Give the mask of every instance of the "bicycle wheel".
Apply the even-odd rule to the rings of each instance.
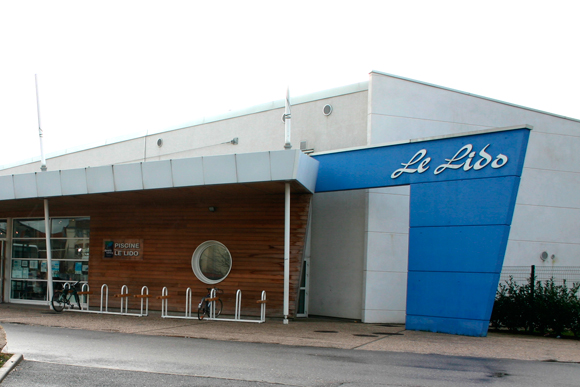
[[[208,313],[207,312],[206,304],[207,305],[204,298],[200,303],[198,307],[198,312],[197,312],[199,321],[200,320],[203,320]]]
[[[55,291],[52,298],[51,303],[52,307],[55,312],[62,312],[64,308],[65,304],[62,294],[63,293],[59,291]]]
[[[82,310],[80,302],[80,298],[78,294],[75,291],[74,296],[76,301],[77,307],[78,305],[79,310]]]
[[[223,308],[223,303],[221,299],[218,299],[218,300],[211,303],[213,308],[214,306],[215,308],[215,315],[216,319],[221,313]],[[208,317],[209,315],[209,307],[208,309]]]

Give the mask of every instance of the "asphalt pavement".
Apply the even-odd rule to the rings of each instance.
[[[1,384],[7,387],[63,387],[100,386],[130,387],[141,386],[190,386],[274,385],[283,386],[332,387],[379,386],[466,387],[486,385],[502,386],[543,387],[547,385],[577,387],[580,374],[580,364],[480,358],[464,356],[446,356],[396,352],[239,342],[98,331],[3,323],[9,341],[6,350],[25,353],[25,359]]]
[[[470,337],[428,332],[408,331],[401,324],[365,324],[350,320],[326,318],[311,318],[291,320],[286,326],[281,319],[268,319],[264,324],[235,322],[161,318],[160,312],[150,312],[149,316],[140,317],[67,311],[58,314],[47,307],[13,304],[0,304],[0,324],[5,323],[45,326],[94,331],[127,333],[138,335],[180,337],[239,342],[276,344],[296,346],[413,353],[486,358],[580,363],[580,340],[569,338],[560,339],[490,331],[487,337]],[[4,335],[0,328],[0,347],[4,347]]]

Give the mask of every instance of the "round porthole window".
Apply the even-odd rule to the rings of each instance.
[[[192,257],[192,268],[197,278],[201,281],[207,284],[216,284],[224,280],[228,275],[232,267],[232,260],[230,252],[222,243],[215,241],[206,241],[199,245],[196,249]]]
[[[326,104],[323,108],[323,113],[325,116],[329,116],[332,113],[333,109],[332,105],[328,104]]]

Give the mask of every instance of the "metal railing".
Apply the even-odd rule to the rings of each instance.
[[[531,266],[504,266],[500,276],[500,284],[505,284],[511,276],[516,284],[526,284],[533,274],[535,275],[536,281],[544,282],[553,278],[555,285],[563,285],[565,280],[567,286],[570,287],[575,283],[580,283],[580,266],[540,267],[533,265]]]

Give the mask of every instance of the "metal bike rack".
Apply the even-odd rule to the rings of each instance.
[[[207,320],[224,321],[243,322],[264,323],[266,320],[266,292],[262,290],[261,299],[256,302],[261,304],[260,308],[261,312],[259,319],[241,319],[241,303],[242,291],[237,289],[236,296],[236,300],[234,318],[215,317],[215,303],[210,303],[210,316],[205,319]],[[191,288],[186,288],[185,307],[185,311],[184,315],[170,315],[168,312],[168,299],[170,298],[167,287],[163,287],[161,296],[156,297],[162,300],[161,311],[161,317],[164,318],[187,319],[197,319],[197,316],[192,316],[192,293]],[[210,292],[210,298],[216,298],[216,292],[214,288]]]
[[[101,296],[100,309],[100,313],[107,313],[108,311],[108,299],[109,295],[108,286],[107,284],[103,284],[101,288]],[[103,311],[103,299],[104,291],[106,291],[105,302],[105,311]]]
[[[157,299],[161,299],[162,300],[161,307],[161,318],[172,317],[168,315],[168,301],[167,299],[169,298],[168,291],[167,287],[163,287],[162,291],[162,295],[157,297]]]
[[[100,306],[99,310],[90,310],[89,298],[91,293],[88,284],[83,284],[80,297],[82,295],[87,295],[86,303],[82,303],[81,310],[70,309],[71,311],[88,313],[111,314],[117,315],[136,316],[141,317],[148,316],[149,299],[150,297],[148,287],[144,285],[141,289],[141,293],[132,297],[140,298],[140,313],[130,313],[128,307],[128,300],[131,295],[126,284],[121,287],[121,293],[113,296],[121,299],[120,312],[115,312],[109,311],[108,305],[109,295],[109,289],[107,284],[103,284],[101,287]],[[69,289],[70,285],[66,284],[66,285]]]
[[[192,299],[192,295],[191,288],[187,288],[186,292],[185,311],[185,316],[190,318],[192,317],[191,314],[192,310],[191,309]]]
[[[186,288],[185,307],[185,313],[183,316],[175,315],[170,315],[168,312],[168,299],[170,298],[167,287],[162,288],[162,295],[156,299],[162,299],[161,313],[161,317],[164,318],[187,319],[197,319],[197,316],[191,316],[192,310],[192,293],[191,288]]]

